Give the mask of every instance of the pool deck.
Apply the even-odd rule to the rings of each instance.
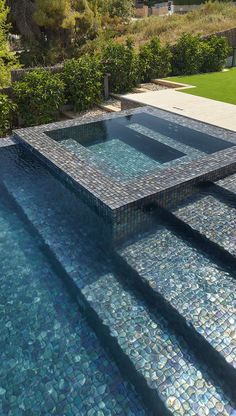
[[[123,97],[127,100],[130,100],[134,102],[164,110],[187,117],[222,128],[228,129],[236,132],[236,105],[226,103],[210,99],[184,93],[172,88],[158,91],[152,91],[143,93],[127,94]]]

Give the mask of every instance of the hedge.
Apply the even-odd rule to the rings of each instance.
[[[103,76],[101,62],[98,56],[92,56],[86,55],[78,59],[72,59],[65,62],[62,74],[62,77],[65,84],[66,98],[69,103],[72,104],[76,111],[83,111],[91,107],[99,102],[102,96]]]
[[[102,58],[104,69],[105,72],[111,74],[110,81],[110,87],[112,92],[119,93],[123,93],[131,91],[133,87],[137,85],[139,78],[139,73],[138,56],[135,52],[133,47],[133,43],[129,40],[124,44],[120,44],[115,42],[111,42],[105,49],[103,53]]]
[[[36,70],[26,74],[22,80],[14,83],[13,86],[13,90],[14,98],[19,110],[19,114],[25,126],[30,126],[49,123],[54,121],[58,115],[58,111],[65,101],[64,90],[64,84],[60,76],[51,73],[44,70]]]
[[[154,37],[151,41],[142,46],[141,46],[139,54],[139,73],[141,77],[141,81],[146,82],[150,81],[152,79],[164,77],[168,75],[171,71],[171,59],[172,55],[169,46],[165,47],[162,47],[160,41],[158,37]]]
[[[187,33],[184,33],[179,39],[172,49],[172,75],[189,75],[204,72],[210,72],[222,70],[225,64],[227,56],[229,56],[230,50],[227,39],[223,37],[218,37],[214,35],[206,39],[203,39],[198,36]]]
[[[0,94],[0,137],[5,136],[9,131],[12,125],[12,121],[14,112],[16,109],[16,105],[10,100],[8,96],[4,94]]]

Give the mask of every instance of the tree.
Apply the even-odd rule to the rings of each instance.
[[[75,28],[76,22],[76,18],[78,17],[78,13],[72,8],[71,0],[35,0],[36,8],[33,17],[36,23],[44,30],[47,37],[49,41],[52,41],[60,39],[65,41],[66,44],[70,36],[70,32]]]
[[[92,2],[96,1],[97,4],[102,13],[107,13],[112,17],[120,17],[124,19],[128,19],[132,16],[134,4],[134,0],[92,0],[90,1]]]
[[[6,6],[5,0],[0,0],[0,86],[2,87],[7,86],[10,80],[10,70],[14,68],[18,67],[17,59],[16,58],[15,53],[11,51],[8,39],[10,27],[7,21],[9,10]]]
[[[28,41],[32,41],[41,37],[41,32],[39,27],[32,17],[35,11],[35,0],[7,0],[7,4],[10,9],[10,19],[15,29],[22,37]]]
[[[98,34],[99,30],[101,27],[101,19],[96,2],[90,2],[89,4],[87,0],[79,0],[74,3],[74,7],[77,13],[77,22],[75,30],[75,45],[80,47],[82,45],[88,40],[95,39]]]

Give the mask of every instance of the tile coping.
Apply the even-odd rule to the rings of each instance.
[[[170,190],[176,190],[201,181],[220,179],[227,175],[236,171],[236,132],[218,127],[166,111],[145,106],[135,109],[122,111],[118,113],[108,114],[59,122],[30,128],[14,130],[14,137],[33,152],[48,165],[52,167],[57,171],[64,174],[65,178],[75,186],[86,191],[101,204],[109,210],[113,211],[134,203],[144,200]],[[99,121],[117,118],[140,113],[146,113],[160,117],[166,120],[221,139],[235,143],[233,147],[210,154],[205,155],[195,160],[170,167],[161,170],[157,169],[149,173],[124,182],[107,176],[94,165],[81,157],[75,156],[58,142],[55,141],[44,133],[48,131],[72,127]]]

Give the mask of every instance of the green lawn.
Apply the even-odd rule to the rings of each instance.
[[[192,88],[185,90],[181,91],[181,92],[204,97],[232,104],[236,104],[236,68],[233,68],[228,71],[224,72],[203,74],[198,75],[184,76],[166,78],[169,80],[192,85],[196,86],[196,88]]]

